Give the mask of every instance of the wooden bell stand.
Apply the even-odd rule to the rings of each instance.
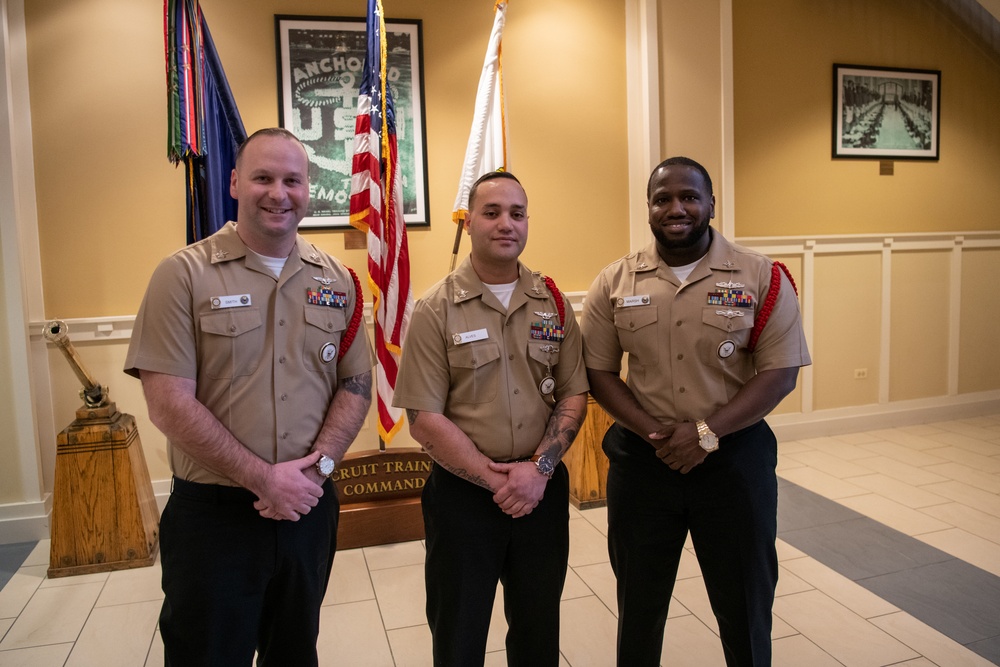
[[[603,436],[614,420],[588,394],[587,415],[576,440],[562,459],[568,468],[570,501],[578,510],[605,506],[609,462],[602,449]]]
[[[46,325],[44,335],[64,352],[85,387],[81,392],[85,405],[76,411],[76,419],[58,435],[51,529],[50,563],[47,575],[52,578],[148,566],[154,563],[158,547],[158,512],[140,439],[133,416],[118,411],[114,403],[108,400],[106,391],[92,380],[82,365],[66,334],[66,324],[54,320]]]

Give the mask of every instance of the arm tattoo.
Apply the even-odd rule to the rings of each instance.
[[[566,452],[576,438],[579,428],[578,420],[570,414],[566,406],[557,404],[549,419],[543,441],[547,442],[544,453],[548,456],[558,459]]]
[[[341,381],[340,386],[349,393],[360,396],[371,396],[371,385],[372,379],[371,372],[369,371],[351,377],[345,378]]]
[[[407,409],[405,410],[408,421],[409,426],[413,426],[416,421],[419,414],[419,410]]]

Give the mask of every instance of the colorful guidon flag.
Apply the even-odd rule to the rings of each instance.
[[[185,163],[187,203],[187,243],[207,237],[236,217],[237,207],[235,200],[229,194],[229,185],[238,146],[246,139],[246,133],[206,22],[197,0],[164,0],[165,51],[168,107],[168,157],[173,164]]]
[[[367,51],[359,95],[356,119],[350,205],[350,224],[367,234],[369,285],[373,294],[374,338],[377,359],[376,386],[380,448],[389,443],[401,426],[402,410],[391,405],[396,382],[402,343],[413,307],[406,230],[403,214],[401,185],[399,181],[395,113],[391,91],[387,85],[385,24],[381,0],[368,0],[367,21]]]

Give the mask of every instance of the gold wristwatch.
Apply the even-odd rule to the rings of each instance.
[[[697,431],[699,436],[699,445],[707,452],[715,452],[719,447],[719,440],[716,434],[710,429],[705,420],[700,420],[696,422]]]

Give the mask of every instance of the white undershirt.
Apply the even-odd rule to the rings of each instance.
[[[681,282],[684,283],[696,266],[700,263],[701,259],[697,259],[694,263],[682,266],[671,266],[670,268]]]
[[[276,258],[263,255],[248,248],[248,250],[257,256],[269,271],[273,274],[276,279],[279,278],[281,272],[286,262],[287,257],[281,258]]]
[[[505,309],[508,308],[511,297],[518,282],[516,279],[514,282],[503,284],[488,284],[484,283],[484,285],[501,303]]]

